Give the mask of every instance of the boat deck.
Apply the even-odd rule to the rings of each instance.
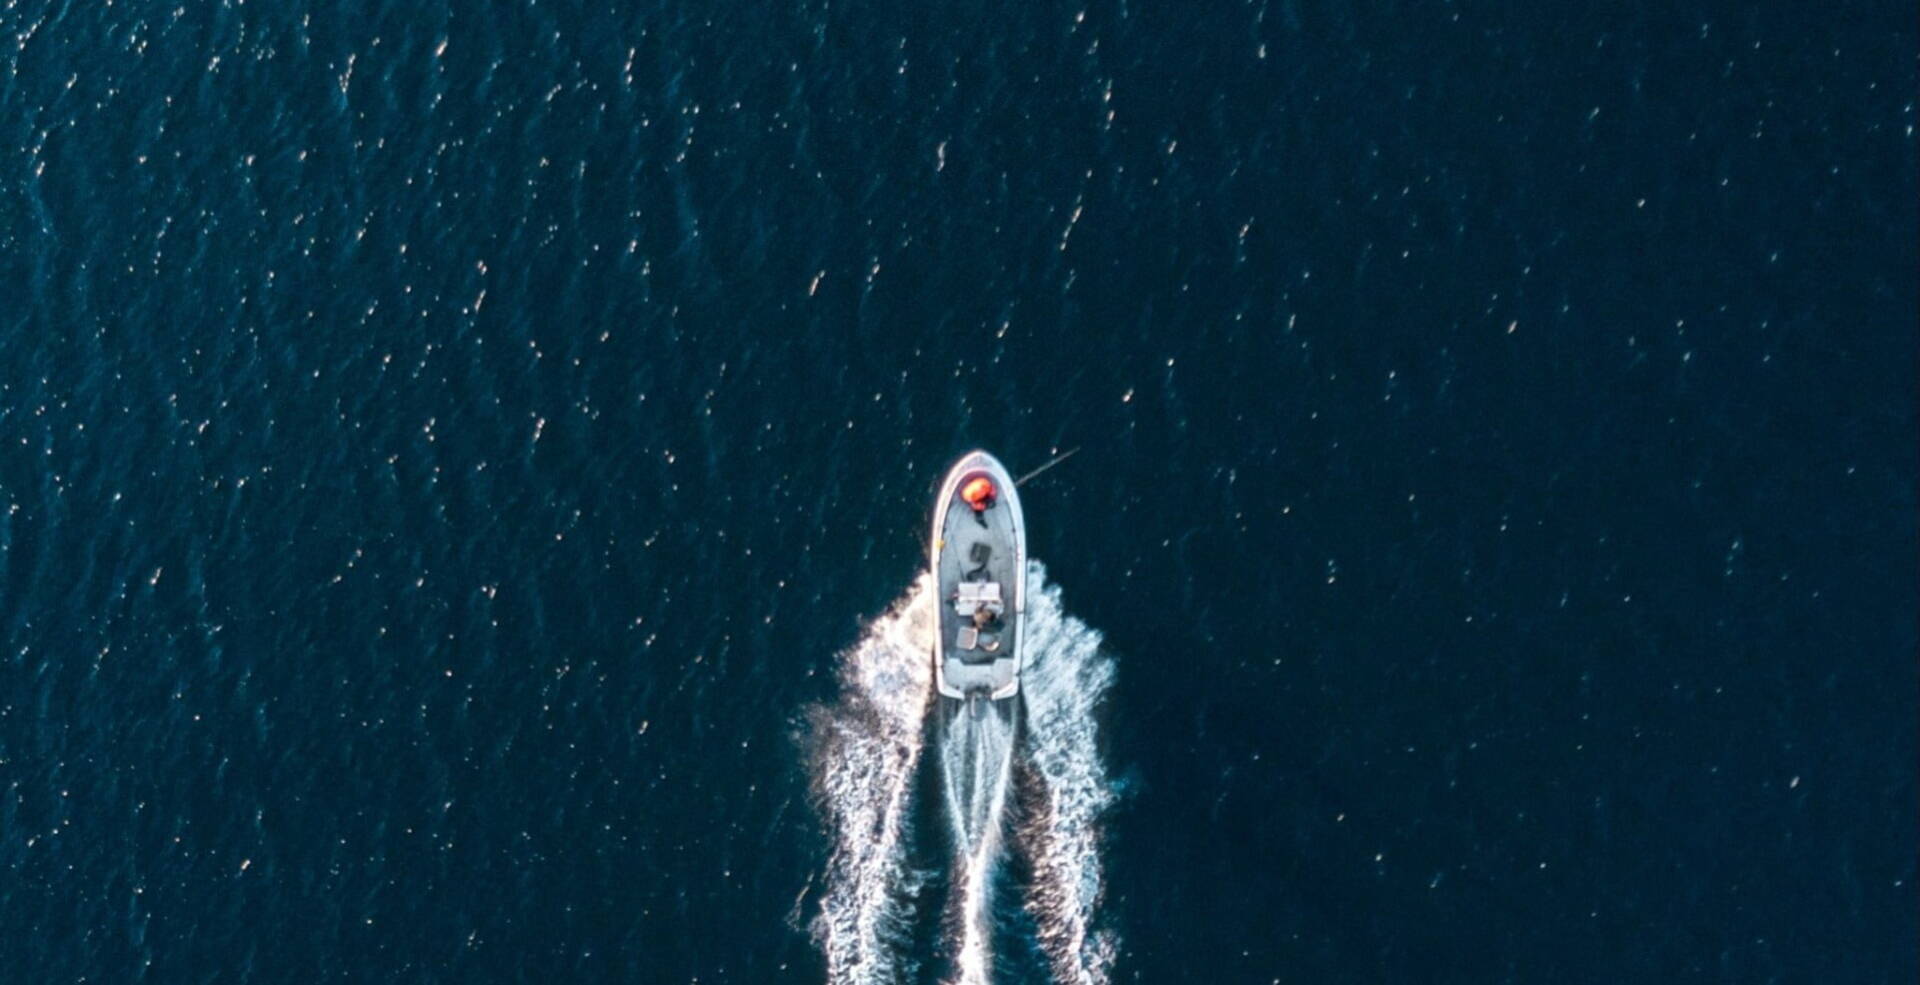
[[[1017,689],[1021,639],[1021,593],[1024,587],[1024,540],[1018,498],[1005,471],[991,457],[976,452],[954,468],[942,498],[945,509],[939,529],[945,536],[935,541],[940,668],[943,693],[956,698],[982,689],[997,697],[1008,697]],[[968,477],[984,472],[990,476],[1001,493],[993,505],[978,515],[953,490]],[[995,615],[986,628],[977,628],[971,610],[984,607]]]

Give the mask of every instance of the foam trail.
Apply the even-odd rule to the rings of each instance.
[[[965,707],[957,713],[942,740],[943,780],[954,842],[963,867],[958,881],[960,932],[957,985],[988,985],[992,961],[992,883],[998,855],[1011,771],[1015,726],[1010,710],[988,709],[978,716]]]
[[[1021,687],[1027,715],[1027,751],[1044,792],[1044,803],[1034,805],[1021,829],[1022,846],[1032,857],[1036,877],[1029,904],[1056,981],[1073,985],[1104,985],[1108,980],[1116,947],[1112,935],[1092,927],[1102,893],[1098,822],[1113,801],[1113,786],[1099,757],[1094,713],[1114,679],[1113,660],[1101,652],[1102,635],[1063,611],[1058,587],[1046,584],[1042,565],[1033,561],[1028,574],[1024,664]]]
[[[992,969],[993,887],[1009,805],[1016,736],[1037,780],[1041,802],[1022,812],[1019,845],[1033,859],[1034,883],[1028,905],[1056,981],[1073,985],[1106,985],[1117,945],[1111,933],[1094,927],[1102,892],[1098,823],[1113,800],[1113,787],[1098,754],[1095,713],[1114,677],[1113,661],[1100,651],[1101,634],[1062,611],[1059,588],[1046,584],[1043,567],[1034,561],[1028,571],[1021,695],[1024,723],[1006,707],[990,707],[980,716],[959,707],[936,739],[947,815],[957,858],[957,985],[989,985]],[[910,964],[914,898],[926,877],[910,865],[913,796],[932,690],[931,654],[935,595],[931,575],[925,573],[841,660],[842,699],[816,716],[815,785],[834,840],[821,911],[813,926],[834,985],[878,985],[916,978]]]
[[[858,985],[903,981],[915,969],[900,966],[911,932],[911,899],[920,879],[909,865],[910,815],[915,774],[923,743],[923,726],[930,698],[934,592],[931,574],[922,574],[903,598],[873,624],[841,661],[842,694],[838,704],[825,710],[815,725],[819,739],[814,772],[816,790],[834,838],[821,912],[813,927],[827,960],[828,982]]]

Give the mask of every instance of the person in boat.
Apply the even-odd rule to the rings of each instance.
[[[963,483],[959,495],[971,508],[973,519],[983,528],[988,527],[986,512],[993,504],[996,493],[992,480],[984,475],[977,475]]]
[[[981,474],[969,480],[961,488],[961,497],[976,514],[982,513],[992,505],[997,493],[991,479]]]
[[[1000,639],[998,631],[1002,625],[995,612],[983,604],[974,611],[972,620],[976,633],[976,644],[978,649],[989,652],[999,651]]]

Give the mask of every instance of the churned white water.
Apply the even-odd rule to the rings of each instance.
[[[953,859],[953,985],[987,985],[993,980],[994,886],[1010,814],[1018,815],[1014,842],[1032,861],[1034,880],[1024,906],[1030,911],[1056,981],[1073,985],[1105,983],[1114,953],[1113,937],[1095,926],[1102,895],[1099,825],[1114,796],[1099,753],[1095,712],[1113,680],[1113,661],[1100,651],[1101,634],[1062,611],[1059,589],[1045,582],[1044,568],[1035,561],[1029,569],[1020,715],[998,708],[975,715],[962,709],[932,736]],[[832,983],[896,982],[912,977],[914,904],[926,878],[911,865],[915,788],[930,708],[934,591],[925,573],[891,609],[869,626],[860,642],[841,656],[841,697],[823,716],[815,778],[834,841],[820,916],[815,924]],[[1009,811],[1016,760],[1033,769],[1035,801]]]
[[[993,921],[992,894],[994,875],[1003,841],[1002,834],[1014,746],[1014,723],[1011,715],[990,709],[978,715],[962,709],[940,738],[943,782],[952,842],[959,871],[955,886],[959,899],[958,985],[988,985],[991,970]]]
[[[1059,587],[1045,583],[1043,568],[1035,561],[1028,578],[1026,660],[1021,679],[1026,721],[1022,750],[1037,773],[1043,795],[1038,803],[1024,806],[1019,842],[1032,859],[1035,879],[1027,906],[1035,917],[1041,944],[1050,960],[1056,980],[1064,985],[1098,985],[1107,981],[1115,946],[1112,935],[1096,930],[1095,919],[1103,888],[1098,824],[1114,799],[1113,784],[1099,755],[1096,712],[1114,679],[1114,660],[1101,651],[1102,635],[1062,609]]]
[[[822,716],[814,779],[834,841],[826,876],[826,891],[814,930],[827,959],[829,983],[881,983],[899,981],[909,974],[911,899],[920,881],[908,861],[912,832],[909,820],[932,683],[933,588],[931,574],[922,574],[894,606],[870,625],[861,641],[841,656],[839,701]]]

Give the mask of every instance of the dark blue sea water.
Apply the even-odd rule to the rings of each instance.
[[[1096,713],[1105,784],[1096,918],[1120,982],[1914,982],[1917,958],[1916,324],[1920,324],[1915,25],[1910,6],[1210,3],[327,3],[8,0],[0,26],[0,982],[818,982],[833,824],[818,791],[821,711],[844,699],[846,654],[921,570],[931,488],[954,456],[982,445],[1021,470],[1084,449],[1023,489],[1033,548],[1065,610],[1098,633],[1115,677]],[[932,898],[915,929],[916,981],[950,977],[953,928]],[[1024,935],[1017,859],[996,904],[1012,939]],[[1008,945],[997,981],[1041,981],[1046,965]]]

